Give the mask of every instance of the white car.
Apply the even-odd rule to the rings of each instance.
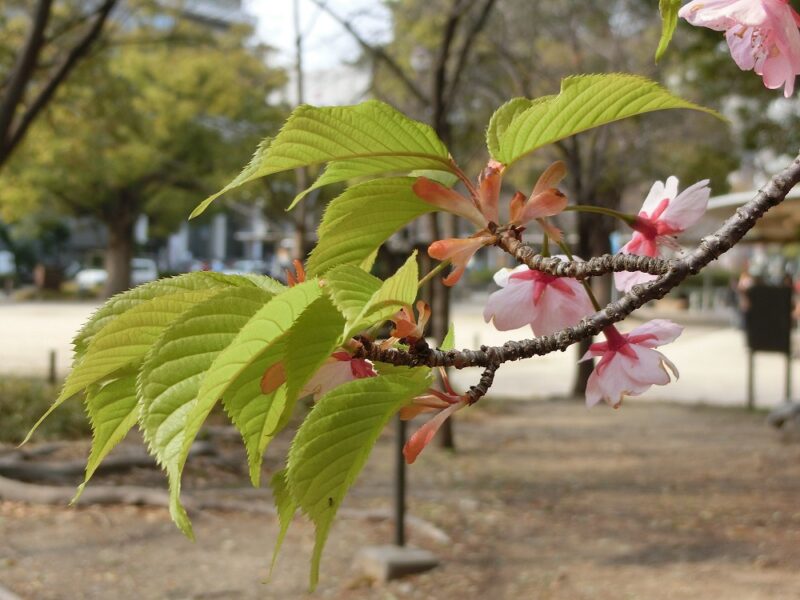
[[[158,279],[158,272],[156,264],[154,260],[146,258],[134,258],[131,262],[131,286],[136,286]],[[75,276],[75,281],[80,291],[90,291],[95,290],[105,285],[107,278],[107,273],[105,269],[93,268],[80,270]]]

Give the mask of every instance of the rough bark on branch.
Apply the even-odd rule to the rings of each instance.
[[[401,366],[454,367],[458,369],[469,367],[492,367],[503,363],[564,350],[573,344],[598,334],[606,327],[622,320],[649,301],[662,298],[688,276],[699,272],[712,261],[738,243],[768,210],[782,202],[791,189],[800,181],[800,155],[789,166],[775,176],[750,200],[713,233],[703,238],[697,248],[680,258],[668,262],[669,270],[650,283],[636,286],[618,300],[607,305],[604,309],[589,316],[574,327],[564,329],[551,335],[520,341],[509,341],[501,346],[483,346],[479,349],[452,350],[448,351],[429,349],[419,354],[392,348],[386,349],[367,343],[357,352],[357,356]],[[534,256],[529,258],[532,263],[559,272],[559,265]],[[619,266],[620,270],[627,270],[625,259],[615,260],[612,256],[607,267]],[[578,269],[579,266],[568,266],[563,269]],[[577,265],[582,263],[561,263]]]

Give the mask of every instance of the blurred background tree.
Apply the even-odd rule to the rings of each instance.
[[[0,195],[5,220],[21,219],[34,208],[40,212],[93,217],[107,228],[105,295],[110,295],[129,288],[131,259],[134,251],[134,226],[139,215],[147,214],[153,233],[173,231],[199,199],[222,186],[238,172],[260,140],[276,130],[286,116],[285,109],[267,104],[267,96],[286,81],[283,71],[268,66],[268,48],[250,43],[250,28],[242,27],[214,35],[177,19],[168,29],[150,19],[142,19],[135,27],[118,23],[104,48],[81,65],[25,141],[3,175],[8,181]]]
[[[7,0],[0,9],[0,169],[4,165],[24,138],[30,128],[80,62],[88,56],[99,39],[111,12],[118,4],[117,0],[104,0],[96,2],[39,0],[35,2],[15,0]]]

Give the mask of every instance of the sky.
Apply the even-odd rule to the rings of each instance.
[[[304,61],[307,71],[321,71],[358,57],[360,49],[352,37],[331,17],[319,8],[310,0],[296,0],[299,4],[304,42]],[[278,49],[278,60],[282,66],[294,65],[294,42],[293,5],[295,0],[244,0],[245,10],[257,17],[257,34],[262,41]],[[380,0],[328,0],[327,5],[338,14],[344,17],[353,18],[357,30],[370,40],[385,39],[388,35],[388,15]]]

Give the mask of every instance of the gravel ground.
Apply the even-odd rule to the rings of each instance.
[[[364,545],[388,543],[392,525],[353,518],[340,520],[333,530],[323,559],[321,583],[315,597],[355,600],[420,598],[429,599],[682,599],[800,599],[800,445],[782,443],[760,416],[733,409],[703,408],[641,402],[617,410],[586,409],[573,402],[509,402],[484,400],[456,423],[459,451],[453,455],[431,447],[410,470],[410,511],[446,531],[453,541],[443,544],[411,531],[411,543],[434,551],[443,565],[432,572],[381,585],[371,584],[351,569],[354,554]],[[38,507],[0,501],[0,583],[23,598],[33,600],[126,599],[292,599],[305,597],[313,528],[298,518],[288,534],[275,576],[268,586],[264,582],[277,527],[273,516],[207,511],[195,517],[196,543],[187,542],[170,523],[164,509],[136,507]],[[387,507],[391,493],[392,431],[386,432],[346,504],[349,509]],[[206,486],[242,486],[244,470],[210,473],[199,459],[186,477],[189,494]],[[158,480],[151,471],[143,470],[115,480],[148,485]],[[281,439],[268,458],[265,473],[274,470],[289,440]]]

